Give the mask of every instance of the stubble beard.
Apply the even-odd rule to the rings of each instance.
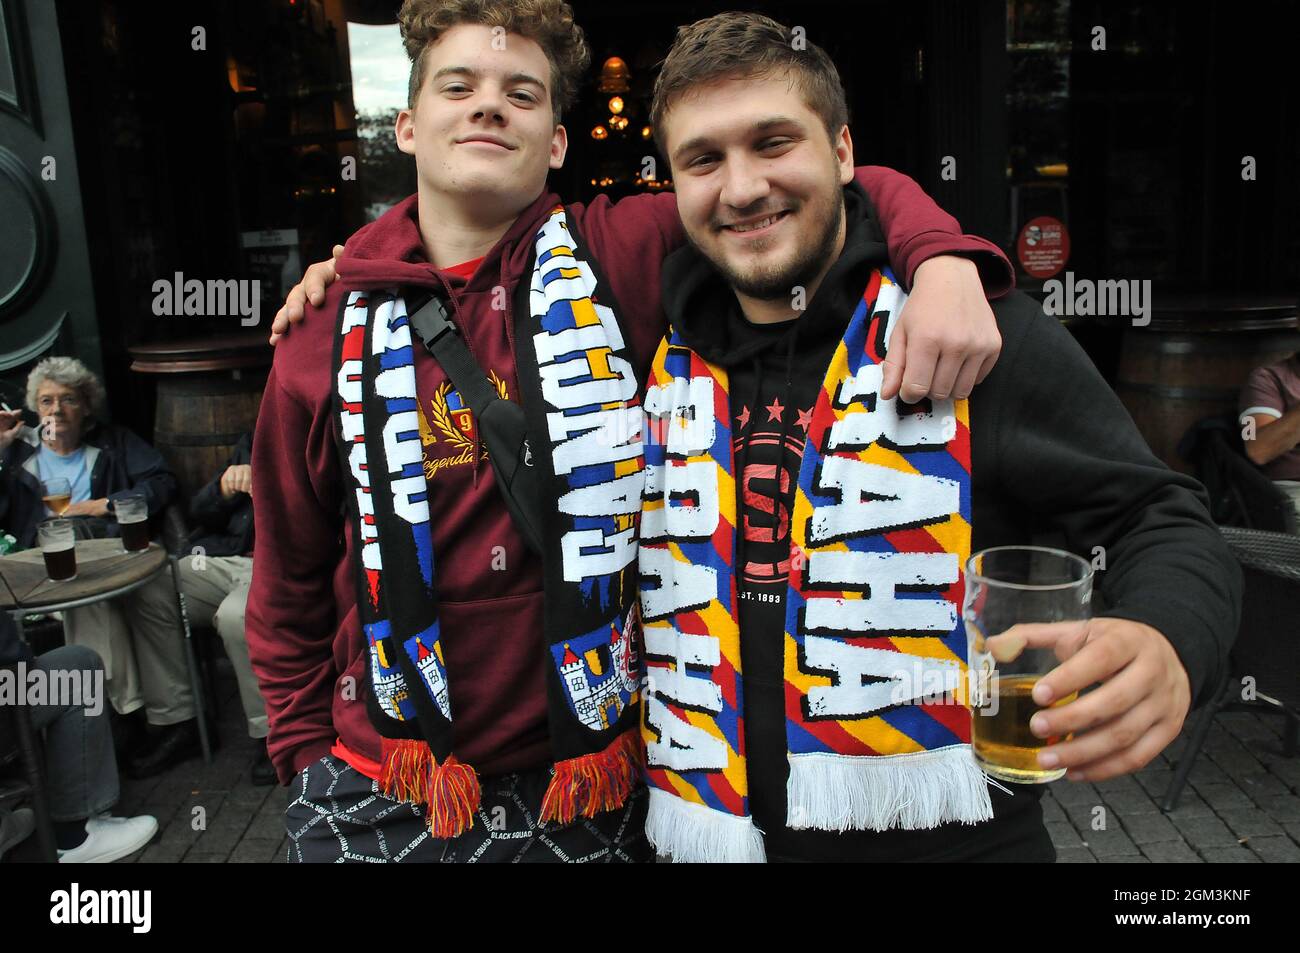
[[[712,254],[696,245],[697,250],[715,267],[733,289],[755,300],[771,301],[790,298],[796,287],[807,287],[822,271],[834,252],[844,215],[843,200],[837,187],[829,202],[830,206],[821,217],[826,224],[815,240],[803,246],[803,250],[786,263],[768,267],[758,266],[745,271],[733,267],[723,254]]]

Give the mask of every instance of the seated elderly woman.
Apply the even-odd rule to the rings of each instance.
[[[42,482],[63,477],[71,486],[71,504],[62,515],[77,520],[79,537],[117,535],[119,528],[110,515],[114,500],[128,494],[143,494],[152,517],[175,497],[177,482],[159,452],[131,431],[96,420],[104,396],[100,382],[84,364],[72,357],[50,357],[37,364],[28,377],[26,405],[40,417],[37,429],[25,425],[17,412],[0,412],[0,522],[25,548],[35,545],[38,524],[54,515],[43,502]],[[194,706],[179,629],[179,614],[170,578],[163,573],[140,588],[115,600],[64,612],[66,641],[95,648],[104,661],[109,699],[122,720],[120,753],[130,777],[146,777],[199,752]]]

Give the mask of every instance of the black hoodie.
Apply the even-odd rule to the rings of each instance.
[[[1209,518],[1204,491],[1192,478],[1170,471],[1151,454],[1122,406],[1070,335],[1027,296],[1015,293],[992,304],[1004,342],[1000,361],[971,397],[972,471],[972,551],[1009,544],[1055,545],[1094,560],[1096,546],[1104,547],[1107,569],[1097,577],[1094,613],[1142,621],[1167,635],[1187,670],[1196,705],[1224,678],[1227,652],[1236,633],[1241,573]],[[789,550],[789,518],[808,419],[829,363],[873,269],[888,263],[869,199],[854,185],[845,188],[845,247],[800,318],[773,326],[746,321],[730,288],[699,253],[688,247],[669,257],[663,270],[664,305],[671,322],[691,348],[728,371],[735,441],[738,511],[737,575],[744,682],[744,728],[752,815],[765,836],[769,860],[872,860],[1053,859],[1054,851],[1041,819],[1038,786],[1007,785],[1012,794],[991,789],[995,819],[976,826],[952,824],[925,831],[850,832],[792,831],[785,826],[786,753],[782,651]]]

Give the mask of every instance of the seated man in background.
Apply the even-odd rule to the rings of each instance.
[[[151,518],[159,514],[175,497],[177,482],[158,451],[129,430],[97,421],[103,398],[102,384],[82,362],[69,356],[44,358],[30,373],[27,384],[27,407],[41,417],[38,430],[25,425],[16,412],[0,412],[0,520],[23,547],[35,546],[38,524],[56,515],[43,503],[43,482],[63,477],[71,486],[71,503],[61,515],[77,522],[77,537],[116,537],[121,531],[112,514],[114,500],[129,494],[143,494]],[[148,777],[200,751],[194,703],[186,668],[178,609],[171,579],[163,572],[138,589],[115,600],[69,610],[63,616],[66,642],[92,647],[103,660],[113,710],[124,717],[119,736],[119,755],[127,760],[130,777]]]
[[[245,635],[244,614],[252,575],[254,530],[251,465],[252,433],[242,434],[224,470],[193,497],[189,510],[192,528],[187,547],[190,555],[179,560],[180,583],[192,624],[214,627],[220,635],[235,672],[250,737],[255,743],[255,759],[251,773],[254,785],[275,784],[276,774],[268,756],[265,741],[268,731],[266,707],[251,667]]]
[[[62,646],[35,657],[19,637],[15,623],[8,613],[0,613],[0,666],[23,665],[27,672],[44,671],[50,684],[56,684],[54,673],[89,674],[83,683],[91,687],[79,700],[47,699],[48,703],[29,706],[33,730],[44,733],[44,751],[49,806],[60,863],[109,863],[142,849],[159,829],[154,816],[112,817],[107,812],[119,800],[120,788],[110,726],[105,715],[101,692],[103,664],[98,655],[87,646]],[[16,838],[6,849],[19,843]]]
[[[1300,351],[1284,360],[1257,368],[1251,373],[1241,391],[1239,421],[1244,426],[1253,421],[1254,435],[1243,440],[1247,456],[1290,498],[1300,523]]]

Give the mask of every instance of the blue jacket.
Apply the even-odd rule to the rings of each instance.
[[[130,492],[142,493],[146,499],[150,517],[157,516],[176,496],[177,482],[161,454],[153,447],[128,429],[108,424],[92,423],[80,442],[86,451],[86,464],[90,471],[91,499],[108,498],[110,502]],[[46,518],[38,466],[39,436],[33,428],[25,427],[0,458],[0,526],[12,534],[23,548],[35,546],[37,525]],[[88,526],[93,537],[117,536],[120,532],[116,520],[80,517]]]

